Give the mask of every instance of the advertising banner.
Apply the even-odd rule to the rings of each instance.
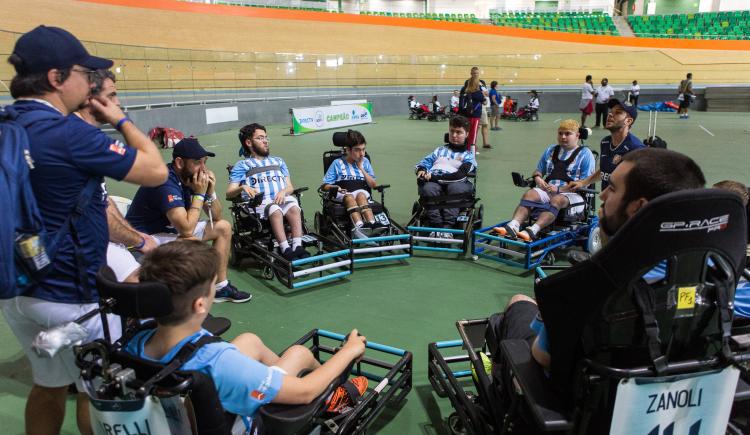
[[[348,126],[368,123],[372,123],[372,103],[368,102],[367,103],[317,107],[303,108],[291,108],[292,120],[292,125],[291,134],[296,135],[317,131],[344,127]]]

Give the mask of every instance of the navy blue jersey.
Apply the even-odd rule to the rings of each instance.
[[[172,164],[168,164],[168,177],[165,183],[156,187],[140,187],[137,192],[127,212],[126,219],[135,229],[146,234],[169,233],[176,233],[166,215],[170,209],[177,207],[189,208],[192,200],[193,191],[188,187],[183,185]]]
[[[56,232],[67,219],[84,187],[91,178],[97,179],[101,184],[75,225],[81,242],[79,248],[85,262],[87,283],[79,282],[78,266],[75,257],[75,246],[70,233],[61,240],[51,270],[40,283],[27,291],[24,295],[55,302],[72,303],[90,303],[99,300],[95,288],[95,275],[105,260],[109,236],[106,216],[107,196],[104,186],[104,175],[121,181],[132,168],[137,151],[113,139],[74,115],[65,116],[55,108],[42,100],[19,100],[12,105],[22,120],[25,113],[41,110],[50,112],[50,117],[28,125],[27,131],[34,168],[31,172],[31,183],[45,227],[50,232]]]
[[[612,140],[611,136],[607,136],[600,141],[600,165],[602,185],[601,188],[603,190],[607,187],[609,178],[619,162],[625,154],[631,151],[646,147],[636,136],[629,132],[623,142],[616,148],[612,149]]]

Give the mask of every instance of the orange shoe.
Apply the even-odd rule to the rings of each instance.
[[[535,240],[537,236],[538,235],[529,228],[527,228],[523,230],[516,233],[518,238],[528,243],[531,242]]]
[[[493,228],[492,231],[503,237],[507,237],[512,239],[516,239],[517,237],[517,233],[511,228],[510,228],[507,224],[502,226]]]
[[[359,376],[349,380],[345,383],[336,388],[336,389],[326,401],[326,408],[327,412],[336,413],[340,413],[345,407],[353,406],[362,395],[366,392],[368,385],[368,379],[364,376]]]

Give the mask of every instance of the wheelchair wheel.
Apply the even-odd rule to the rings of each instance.
[[[415,201],[412,208],[411,216],[413,217],[419,213],[421,214],[421,206],[420,206],[418,201]],[[417,220],[413,223],[416,225],[420,225],[421,216],[417,216]]]
[[[554,254],[554,252],[549,252],[545,257],[542,263],[545,265],[551,266],[555,264],[556,260],[556,258]]]
[[[327,227],[325,219],[326,219],[321,212],[316,212],[314,216],[314,227],[316,232],[321,235],[327,235]]]
[[[482,228],[483,217],[484,207],[481,203],[477,210],[474,218],[473,229],[476,230]]]
[[[274,277],[274,269],[269,265],[264,265],[262,271],[262,277],[267,280],[272,280]]]
[[[239,241],[234,237],[232,237],[230,248],[230,255],[231,257],[230,262],[230,266],[236,268],[241,264],[242,259],[238,251],[239,251],[238,247]]]
[[[593,254],[602,248],[601,231],[600,227],[597,225],[592,227],[589,233],[587,242],[586,247],[587,252]]]
[[[451,434],[456,435],[464,435],[468,434],[467,428],[465,427],[464,423],[461,419],[457,412],[453,412],[448,418],[448,423],[449,429]]]

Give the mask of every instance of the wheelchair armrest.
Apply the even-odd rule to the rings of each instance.
[[[533,178],[531,179],[527,179],[520,173],[516,172],[512,172],[512,177],[513,183],[515,186],[522,187],[532,187],[535,183],[533,182]]]
[[[390,188],[391,186],[387,184],[383,185],[378,185],[374,187],[374,191],[375,190],[382,193],[385,189]]]
[[[545,431],[560,431],[572,429],[573,425],[560,407],[565,402],[560,399],[550,387],[549,382],[541,366],[533,359],[528,342],[524,340],[513,339],[501,341],[501,353],[506,361],[515,381],[522,392],[523,398],[537,427]]]
[[[293,190],[292,195],[297,196],[299,196],[301,193],[306,191],[310,189],[307,187],[300,187]]]
[[[224,317],[215,317],[208,313],[208,316],[204,319],[202,327],[213,334],[211,335],[219,336],[228,330],[231,326],[231,321]]]

